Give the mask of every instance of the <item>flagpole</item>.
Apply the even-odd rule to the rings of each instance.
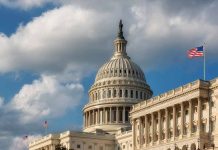
[[[205,81],[206,79],[206,50],[205,46],[206,44],[204,42],[204,48],[203,46],[204,50],[204,57],[203,70],[203,77]]]

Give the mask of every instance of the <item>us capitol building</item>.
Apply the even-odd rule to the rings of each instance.
[[[59,144],[63,145],[69,150],[161,150],[181,150],[214,149],[218,146],[218,121],[215,120],[218,115],[218,78],[210,81],[198,80],[179,87],[154,97],[152,97],[152,91],[150,87],[147,83],[143,72],[140,67],[131,60],[126,51],[127,42],[124,37],[122,29],[123,25],[120,20],[118,35],[114,41],[114,53],[110,60],[99,69],[94,82],[89,91],[89,102],[83,107],[83,132],[68,131],[57,134],[50,134],[29,143],[29,150],[55,150],[55,146]]]

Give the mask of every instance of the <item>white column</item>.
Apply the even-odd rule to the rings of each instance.
[[[104,108],[105,110],[104,109],[105,115],[104,114],[105,119],[105,124],[109,123],[108,122],[108,109]]]
[[[142,144],[142,132],[141,134],[142,128],[142,124],[141,117],[139,117],[139,145],[141,148]]]
[[[94,126],[95,122],[95,112],[96,111],[92,110],[92,123]]]
[[[168,109],[166,107],[165,112],[165,121],[166,119],[165,124],[166,122],[165,129],[166,127],[165,132],[165,142],[167,142],[168,138]]]
[[[183,138],[184,130],[184,109],[183,102],[180,104],[181,108],[181,131],[180,138]]]
[[[110,107],[110,123],[112,123],[112,107]]]
[[[89,127],[91,124],[91,111],[89,111]]]
[[[147,122],[148,120],[147,115],[145,115],[145,128],[144,132],[145,142],[145,148],[147,145],[148,133],[147,134],[148,128]]]
[[[97,117],[98,115],[97,120],[97,124],[100,124],[100,109],[98,107],[98,112]]]
[[[158,114],[158,143],[162,142],[161,141],[161,111],[159,109]]]
[[[173,109],[173,140],[175,140],[176,134],[176,127],[177,129],[176,124],[176,106],[174,104]]]
[[[136,123],[135,119],[132,120],[132,124],[133,138],[133,143],[132,147],[133,145],[133,150],[137,149],[136,148],[136,130],[135,125],[136,127]]]
[[[102,116],[102,121],[104,125],[106,123],[105,110],[105,106],[103,109]]]
[[[189,112],[188,110],[189,114],[189,136],[191,136],[192,132],[192,122],[193,124],[192,119],[192,100],[190,100],[189,103]]]
[[[197,109],[198,113],[198,133],[200,136],[201,130],[201,112],[202,114],[201,105],[201,98],[198,98],[198,111]]]
[[[119,121],[119,107],[116,107],[116,123],[120,122]]]
[[[124,124],[125,122],[125,107],[124,105],[123,109],[122,120]]]
[[[154,113],[151,113],[151,142],[153,146],[154,138]]]

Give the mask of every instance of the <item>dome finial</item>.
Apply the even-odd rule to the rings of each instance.
[[[123,35],[123,29],[122,31],[123,27],[122,20],[120,19],[119,25],[119,29],[118,36],[116,37],[123,39],[125,39]]]

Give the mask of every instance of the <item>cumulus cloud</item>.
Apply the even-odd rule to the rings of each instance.
[[[44,75],[38,80],[33,81],[33,83],[28,85],[24,85],[17,95],[16,94],[9,105],[10,108],[17,111],[18,112],[20,112],[22,117],[20,121],[24,123],[26,122],[30,122],[37,121],[40,119],[45,118],[51,118],[58,117],[62,115],[68,110],[77,106],[81,99],[83,95],[83,86],[80,84],[71,83],[65,84],[60,83],[52,76],[48,76]]]
[[[91,69],[96,62],[99,55],[103,55],[108,44],[105,42],[108,37],[107,33],[110,32],[110,24],[106,25],[102,25],[102,22],[108,22],[105,17],[108,13],[99,14],[93,10],[89,10],[73,7],[75,6],[63,6],[63,7],[52,10],[45,13],[42,16],[35,18],[30,22],[25,25],[19,27],[16,33],[15,33],[9,37],[3,34],[0,35],[0,44],[2,45],[2,49],[0,52],[0,57],[3,61],[0,65],[0,72],[4,72],[18,70],[29,70],[41,72],[59,72],[64,70],[64,69],[80,71],[81,69],[86,70]],[[97,43],[104,43],[104,45],[99,44]]]
[[[68,111],[73,109],[79,105],[83,96],[84,90],[83,86],[77,81],[72,82],[58,81],[59,77],[54,75],[46,75],[42,74],[40,78],[35,80],[30,84],[25,84],[15,96],[7,103],[3,103],[3,98],[0,98],[0,144],[2,148],[8,149],[11,144],[10,149],[17,149],[22,150],[27,147],[27,142],[33,140],[32,136],[42,131],[42,122],[45,120],[51,120],[59,117],[65,115]],[[25,134],[30,138],[27,139],[22,139]]]
[[[0,4],[4,6],[6,6],[12,8],[18,8],[26,10],[36,7],[42,7],[42,6],[51,2],[53,1],[51,0],[0,0]]]

